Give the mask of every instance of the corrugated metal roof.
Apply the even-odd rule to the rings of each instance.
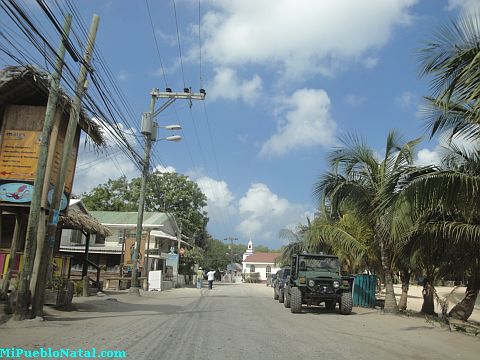
[[[126,212],[104,211],[89,211],[91,215],[95,218],[101,223],[107,225],[136,225],[138,213],[136,212]],[[170,221],[166,213],[152,212],[144,212],[143,225],[148,226],[154,225],[161,226]]]

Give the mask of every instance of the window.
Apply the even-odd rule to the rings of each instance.
[[[267,276],[271,275],[271,266],[266,266],[266,276],[269,277]]]
[[[97,244],[105,245],[105,238],[106,237],[95,234],[91,234],[90,236],[90,240],[91,244],[93,241],[96,245]]]
[[[255,267],[256,266],[252,265],[250,267],[250,273],[255,273]]]
[[[73,244],[77,244],[79,245],[83,243],[82,240],[82,235],[81,231],[77,230],[71,230],[71,234],[70,243]]]

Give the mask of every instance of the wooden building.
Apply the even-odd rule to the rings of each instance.
[[[24,246],[28,217],[36,172],[42,132],[49,93],[49,75],[33,67],[16,66],[0,70],[0,253],[9,254],[14,236],[17,240],[16,248],[21,252]],[[50,205],[48,199],[53,192],[60,166],[64,140],[70,113],[72,100],[68,97],[64,91],[60,91],[55,120],[51,137],[41,204],[42,209],[48,209]],[[64,193],[62,197],[61,212],[65,215],[73,183],[81,130],[88,134],[87,139],[93,142],[93,146],[102,146],[104,142],[99,125],[90,120],[85,113],[81,111],[74,143],[71,150]],[[4,275],[2,271],[0,278]]]

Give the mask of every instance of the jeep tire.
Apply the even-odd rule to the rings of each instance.
[[[302,311],[302,295],[301,291],[297,287],[293,287],[292,289],[291,287],[291,312],[294,313],[301,313]]]
[[[278,299],[279,303],[284,303],[285,300],[284,295],[284,291],[283,289],[279,289],[278,296],[279,296]]]
[[[347,315],[351,313],[352,309],[353,302],[352,299],[352,294],[349,292],[343,292],[341,296],[340,309],[340,313],[344,315]]]
[[[286,287],[283,291],[284,295],[284,307],[286,308],[290,308],[291,304],[291,297],[289,293],[287,288]]]

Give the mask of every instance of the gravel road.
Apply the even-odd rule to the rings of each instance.
[[[75,348],[119,349],[127,351],[128,359],[222,360],[227,359],[383,359],[478,359],[480,352],[480,339],[439,328],[422,318],[404,317],[381,314],[378,310],[355,308],[351,315],[345,316],[319,308],[304,307],[303,314],[292,314],[273,298],[273,289],[264,285],[240,285],[218,284],[210,291],[206,289],[199,290],[190,288],[172,290],[164,293],[153,293],[137,298],[132,298],[123,293],[101,298],[75,299],[77,311],[67,312],[49,310],[46,321],[32,320],[21,322],[10,321],[0,326],[0,347],[21,347],[29,349],[66,347]]]

